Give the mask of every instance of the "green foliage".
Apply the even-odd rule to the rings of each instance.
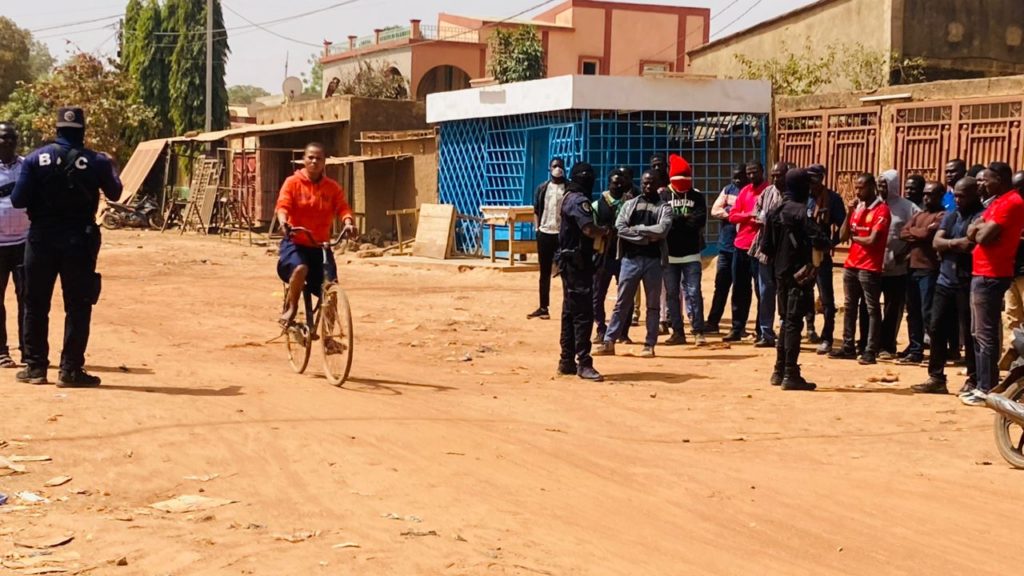
[[[170,115],[170,101],[168,80],[170,72],[170,59],[173,48],[171,42],[158,34],[164,30],[163,12],[157,0],[148,0],[140,12],[136,21],[133,36],[138,44],[136,55],[136,72],[129,78],[134,82],[137,96],[142,103],[156,110],[159,123],[158,136],[167,137],[175,134]]]
[[[28,31],[20,28],[9,18],[0,16],[0,103],[5,102],[20,82],[32,81],[32,70],[30,62],[30,53],[32,38]]]
[[[0,116],[11,118],[21,130],[22,144],[28,148],[37,147],[54,133],[54,126],[57,109],[71,102],[80,103],[86,111],[88,145],[92,148],[108,152],[122,163],[126,161],[139,141],[153,136],[157,128],[156,111],[144,105],[135,97],[133,82],[110,62],[106,64],[95,56],[78,52],[57,68],[48,77],[30,84],[20,84],[4,107],[0,109]]]
[[[248,105],[260,97],[268,96],[271,94],[261,87],[249,85],[235,85],[228,88],[228,97],[231,105]]]
[[[303,94],[312,95],[319,97],[323,94],[323,70],[319,55],[315,53],[308,58],[307,62],[311,67],[309,73],[302,73],[300,76],[303,82],[304,86]]]
[[[177,33],[176,42],[170,61],[170,115],[173,121],[175,131],[180,134],[204,128],[205,118],[206,0],[167,0],[167,11],[174,14],[172,20],[163,22],[164,31]],[[227,90],[225,82],[225,67],[229,50],[226,32],[214,32],[212,109],[213,113],[212,130],[224,129],[229,123]],[[213,0],[213,30],[225,30],[220,0]]]
[[[488,67],[490,75],[501,84],[538,79],[545,76],[544,56],[542,42],[533,26],[521,26],[510,30],[496,28],[490,40],[490,49],[491,55]]]
[[[125,14],[120,23],[118,31],[119,47],[118,51],[119,67],[131,77],[135,77],[138,71],[139,61],[139,54],[146,39],[141,38],[138,32],[138,24],[140,13],[143,8],[142,0],[129,0],[125,10]]]
[[[56,63],[56,59],[51,54],[46,44],[38,40],[33,39],[30,44],[29,65],[31,72],[31,79],[34,80],[42,78],[48,75],[51,71]]]
[[[404,78],[392,72],[394,65],[389,62],[379,61],[375,62],[364,61],[359,63],[358,70],[340,79],[340,83],[336,94],[351,95],[369,98],[390,99],[404,99],[408,97],[408,89]]]
[[[776,95],[796,96],[819,93],[825,86],[858,91],[872,90],[888,85],[921,82],[925,81],[924,62],[921,58],[908,59],[895,53],[869,49],[859,43],[851,44],[830,44],[824,47],[824,54],[816,57],[809,39],[798,53],[791,52],[785,44],[781,44],[779,57],[759,59],[740,54],[733,55],[743,69],[740,78],[769,80]]]

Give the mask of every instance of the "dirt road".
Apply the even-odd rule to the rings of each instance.
[[[331,387],[318,374],[292,375],[281,344],[269,344],[280,299],[273,258],[262,249],[210,238],[108,232],[101,261],[105,291],[94,318],[89,367],[105,379],[100,390],[71,390],[15,384],[12,371],[1,376],[0,437],[3,456],[47,455],[52,462],[26,462],[27,473],[0,477],[0,491],[12,497],[0,510],[0,552],[7,566],[37,566],[15,542],[67,533],[75,540],[54,550],[56,565],[97,574],[398,574],[647,575],[1006,574],[1016,569],[1012,532],[1024,493],[1021,475],[1007,468],[994,450],[990,412],[962,406],[954,397],[909,396],[902,389],[923,379],[925,369],[882,365],[868,369],[807,354],[803,371],[822,388],[816,393],[784,393],[767,385],[771,355],[743,344],[727,350],[661,348],[650,362],[624,356],[597,361],[610,380],[602,385],[555,377],[558,321],[525,321],[535,302],[535,275],[486,271],[424,270],[360,261],[340,266],[355,311],[357,346],[351,381],[342,390]],[[186,494],[237,501],[211,510],[171,515],[147,506]],[[896,387],[866,382],[888,370],[901,376]],[[51,501],[27,506],[13,494],[26,490]],[[74,479],[58,488],[43,485],[60,474]],[[50,338],[59,351],[60,316]]]

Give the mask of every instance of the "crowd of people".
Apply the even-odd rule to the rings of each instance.
[[[696,345],[706,344],[708,335],[719,334],[727,301],[731,301],[731,323],[721,340],[736,343],[750,337],[746,325],[753,314],[755,348],[776,348],[776,360],[770,383],[786,390],[815,390],[799,371],[800,342],[807,339],[819,355],[871,365],[883,359],[927,367],[927,379],[911,387],[916,393],[947,394],[946,362],[964,363],[967,377],[958,393],[963,404],[981,406],[987,393],[999,383],[1004,301],[1010,329],[1024,326],[1024,176],[1002,161],[968,168],[962,159],[947,162],[942,183],[911,174],[903,181],[895,170],[855,176],[855,195],[848,203],[828,185],[828,172],[824,165],[799,166],[777,162],[767,174],[759,161],[737,167],[709,209],[703,193],[693,187],[693,169],[682,156],[655,154],[634,191],[634,172],[625,166],[612,170],[605,189],[595,201],[590,198],[597,178],[589,163],[576,163],[567,175],[562,158],[550,161],[550,178],[536,189],[535,200],[540,264],[540,307],[527,317],[549,319],[549,289],[554,266],[564,282],[559,373],[600,382],[592,357],[614,355],[617,343],[632,343],[628,331],[638,320],[641,301],[647,309],[640,358],[652,358],[662,335],[666,346],[687,344],[684,310]],[[705,316],[702,282],[705,229],[709,218],[720,221],[718,256],[710,308]],[[845,295],[843,324],[837,340],[834,259],[839,245],[849,246],[841,276]],[[610,317],[606,316],[606,301],[613,277],[618,290]],[[909,343],[900,350],[897,337],[905,314]]]

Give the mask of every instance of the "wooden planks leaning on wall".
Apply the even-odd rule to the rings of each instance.
[[[412,255],[438,259],[446,259],[451,257],[453,247],[456,213],[454,205],[443,204],[422,204],[420,209],[415,242]]]

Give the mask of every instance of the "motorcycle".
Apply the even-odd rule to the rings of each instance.
[[[994,424],[994,432],[997,448],[1001,456],[1014,468],[1024,469],[1024,331],[1017,327],[1013,332],[1009,356],[1015,358],[1011,364],[1009,374],[994,388],[988,393],[985,399],[987,407],[996,412]]]
[[[163,226],[164,220],[158,204],[155,199],[150,196],[143,196],[132,206],[116,202],[107,202],[100,219],[101,226],[108,229],[133,228],[149,228],[158,230]]]

